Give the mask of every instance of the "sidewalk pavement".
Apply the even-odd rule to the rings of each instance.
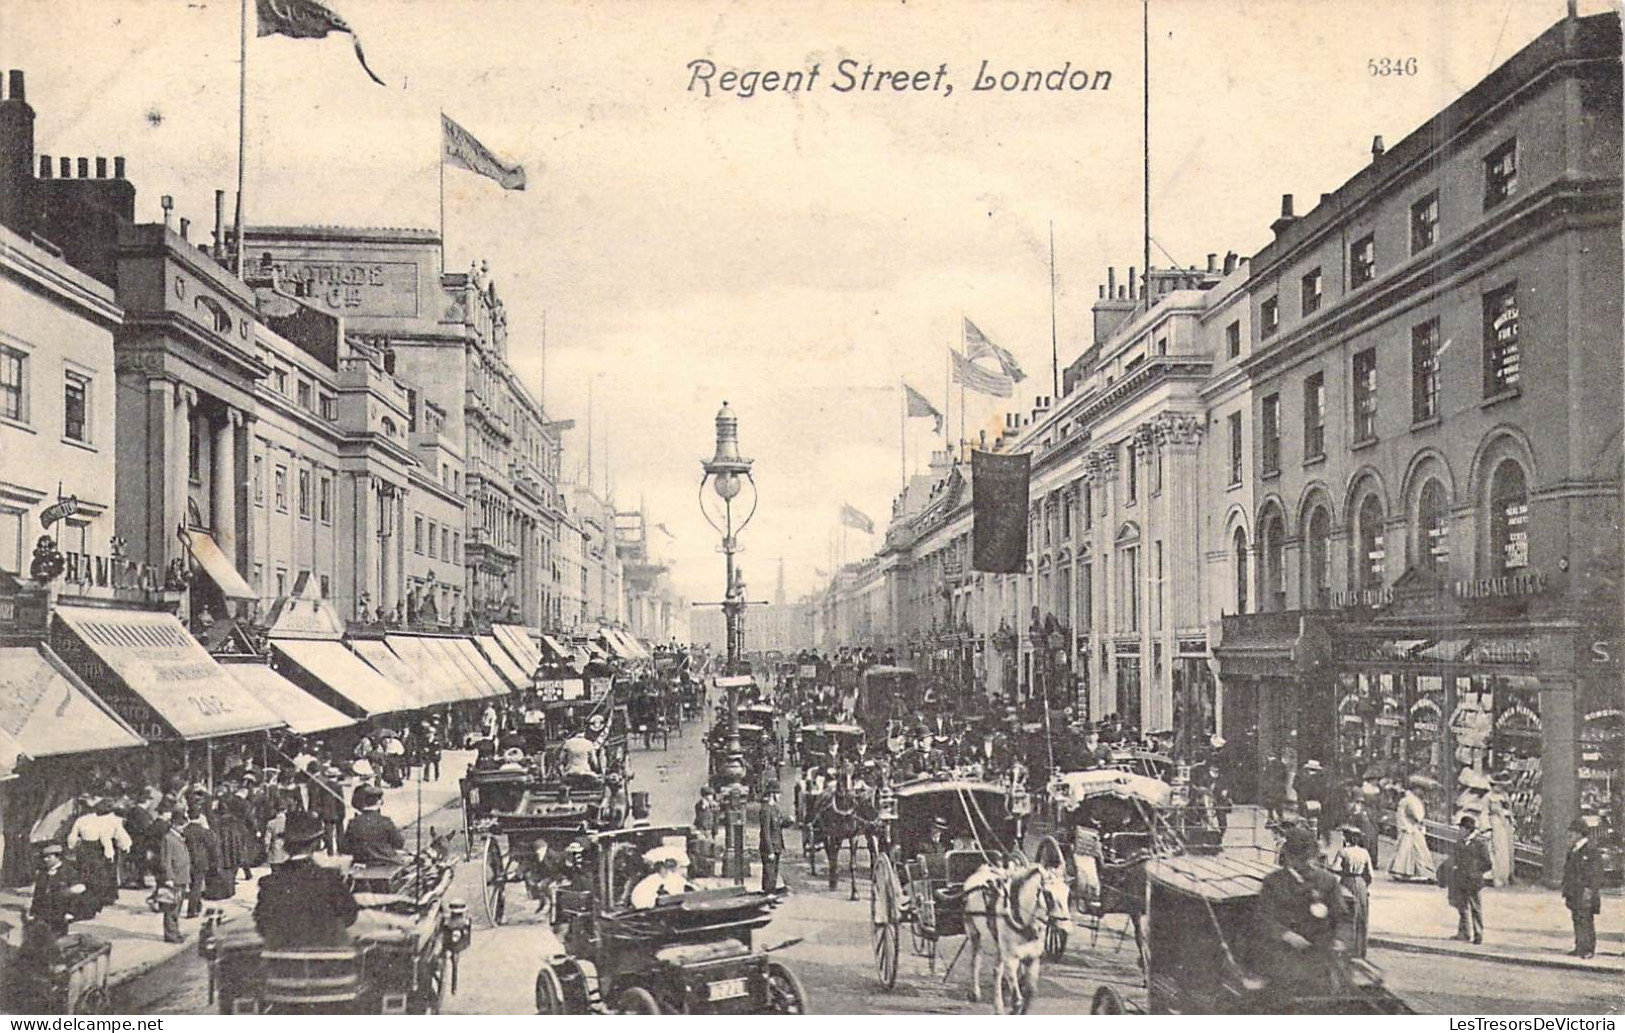
[[[109,941],[114,946],[110,958],[109,986],[123,985],[188,950],[195,950],[200,919],[182,919],[182,930],[187,939],[180,945],[163,941],[161,917],[145,905],[149,890],[122,889],[118,902],[104,909],[92,920],[74,923],[71,930]],[[440,780],[422,784],[422,814],[425,843],[430,826],[443,835],[449,829],[462,827],[460,814],[450,808],[459,801],[458,781],[472,759],[472,751],[445,751]],[[407,833],[408,850],[413,848],[412,826],[418,821],[418,783],[409,782],[398,788],[386,789],[382,812]],[[0,890],[0,939],[15,948],[21,942],[22,918],[31,900],[32,886]],[[220,908],[225,922],[233,922],[251,914],[257,897],[257,879],[239,882],[233,899],[206,903],[206,908]],[[256,869],[256,876],[264,874],[267,869]]]
[[[1625,894],[1618,889],[1604,889],[1601,915],[1597,916],[1598,950],[1591,960],[1570,956],[1574,943],[1570,914],[1557,890],[1526,882],[1509,887],[1487,887],[1482,893],[1486,943],[1477,946],[1454,939],[1459,915],[1449,904],[1446,891],[1435,883],[1396,882],[1385,869],[1378,872],[1371,886],[1370,946],[1402,951],[1455,956],[1514,964],[1583,971],[1625,973]],[[1240,805],[1232,814],[1225,842],[1226,850],[1258,849],[1273,855],[1274,833],[1265,827],[1261,808]],[[1395,843],[1384,838],[1379,856],[1385,861],[1394,856]]]

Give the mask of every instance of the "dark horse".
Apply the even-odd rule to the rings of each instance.
[[[875,791],[871,788],[856,788],[844,776],[828,787],[810,806],[807,833],[808,841],[822,844],[828,863],[828,889],[838,889],[840,852],[843,846],[848,846],[850,900],[857,900],[856,873],[856,855],[860,842],[866,851],[871,872],[877,850],[877,838],[880,828]],[[812,873],[816,877],[816,851],[809,851]]]

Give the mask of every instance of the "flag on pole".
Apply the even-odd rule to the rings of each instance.
[[[848,504],[843,504],[841,511],[841,524],[871,535],[875,533],[873,522],[869,517]]]
[[[257,20],[257,37],[280,35],[298,39],[321,39],[334,32],[351,34],[356,56],[366,74],[378,85],[386,85],[368,66],[361,43],[347,22],[321,0],[256,0]]]
[[[1015,382],[1019,382],[1025,379],[1026,375],[1012,354],[1002,347],[990,341],[982,331],[969,319],[964,318],[964,328],[967,358],[973,361],[980,358],[991,357],[998,361],[1005,375]]]
[[[905,382],[904,386],[907,408],[906,412],[909,418],[932,418],[934,422],[934,433],[941,434],[944,424],[944,416],[929,401],[926,397]]]
[[[953,360],[953,380],[970,390],[982,394],[1005,398],[1013,397],[1014,383],[1011,377],[1002,373],[996,373],[978,366],[961,354],[950,349]]]
[[[505,190],[525,190],[526,174],[522,165],[509,165],[500,160],[474,136],[442,112],[443,142],[443,159],[445,163],[485,176],[496,182]]]

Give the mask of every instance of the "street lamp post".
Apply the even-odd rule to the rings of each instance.
[[[738,419],[725,400],[716,417],[716,447],[713,459],[701,461],[705,472],[700,485],[700,508],[707,521],[721,534],[726,566],[726,591],[723,604],[726,633],[727,659],[723,673],[731,680],[727,686],[728,718],[727,759],[724,771],[730,781],[725,788],[728,799],[727,851],[730,875],[742,885],[746,874],[744,839],[746,796],[744,778],[746,773],[738,721],[738,686],[730,682],[745,667],[741,659],[745,601],[743,580],[735,564],[738,534],[752,519],[757,505],[757,493],[751,473],[752,461],[740,456],[738,448]],[[734,526],[733,502],[747,485],[750,489],[750,504],[742,520]],[[706,505],[705,488],[708,480],[721,503],[721,513]]]

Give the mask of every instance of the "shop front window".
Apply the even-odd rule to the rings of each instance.
[[[1625,826],[1625,715],[1620,708],[1618,695],[1619,681],[1616,673],[1612,678],[1606,677],[1589,681],[1583,687],[1581,724],[1577,773],[1580,814],[1597,822],[1601,843],[1618,849]]]
[[[1523,675],[1495,678],[1494,712],[1490,762],[1493,770],[1504,777],[1516,842],[1538,847],[1541,843],[1542,797],[1542,741],[1539,681]]]
[[[1407,776],[1420,776],[1425,780],[1421,794],[1429,818],[1448,823],[1452,817],[1453,773],[1445,753],[1446,745],[1444,737],[1447,697],[1444,679],[1436,675],[1417,675],[1407,702],[1408,730],[1406,756]]]

